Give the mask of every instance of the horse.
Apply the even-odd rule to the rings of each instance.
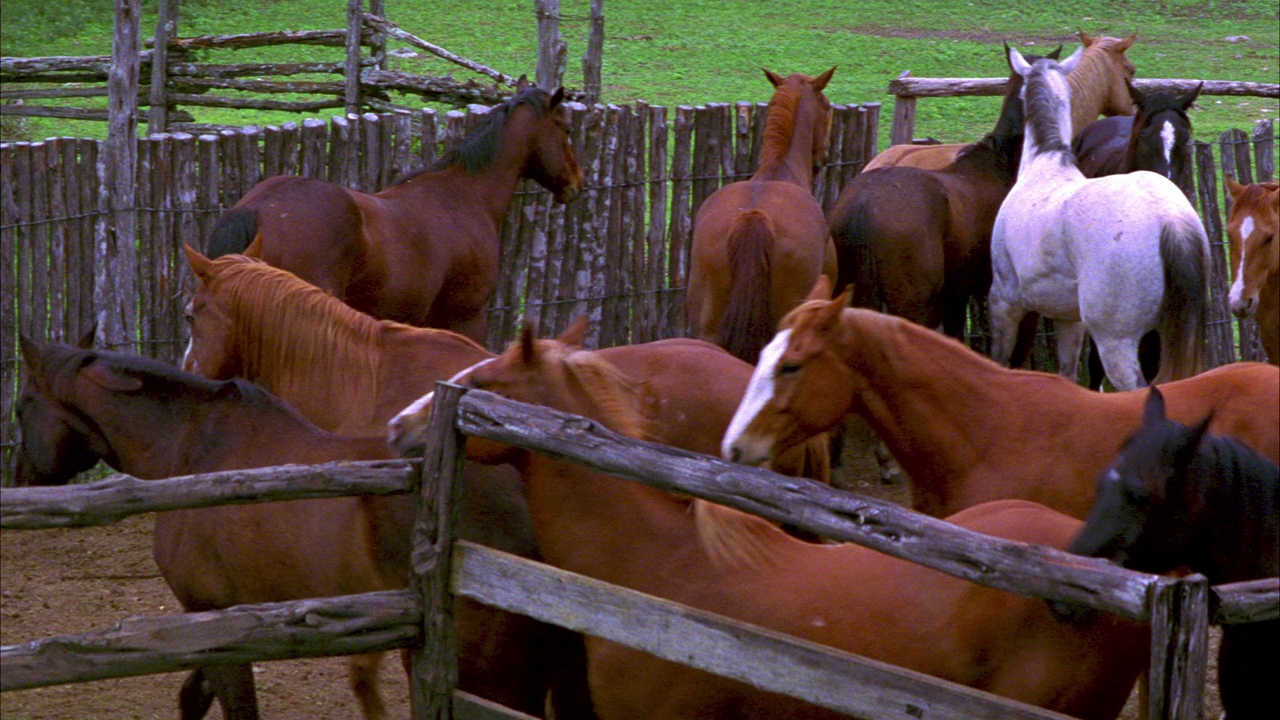
[[[1007,93],[995,128],[978,142],[966,147],[953,163],[936,172],[902,165],[858,174],[841,191],[827,218],[839,261],[836,288],[854,287],[853,305],[883,310],[962,339],[970,296],[985,297],[991,281],[990,239],[996,213],[1015,180],[1022,140],[1021,76],[1011,72]],[[1060,47],[1048,56],[1056,57]]]
[[[1183,187],[1193,169],[1190,150],[1191,124],[1187,111],[1202,90],[1203,82],[1183,95],[1163,90],[1143,91],[1126,81],[1137,110],[1135,116],[1116,116],[1099,119],[1089,125],[1072,139],[1072,151],[1079,169],[1086,178],[1123,174],[1138,170],[1154,171]],[[1139,358],[1144,379],[1149,382],[1157,375],[1159,367],[1158,336],[1149,332],[1139,342]],[[1089,365],[1089,387],[1100,389],[1104,371],[1095,347],[1090,342]]]
[[[209,244],[211,256],[245,252],[292,272],[368,314],[409,324],[452,329],[483,343],[486,329],[486,305],[496,285],[499,266],[499,232],[521,178],[533,179],[553,194],[557,202],[569,202],[581,192],[582,174],[569,141],[562,88],[552,93],[529,85],[522,76],[515,95],[489,111],[482,122],[454,149],[429,168],[405,176],[376,194],[366,194],[331,182],[296,176],[275,176],[258,184],[217,221]]]
[[[1239,318],[1254,317],[1258,324],[1259,335],[1270,362],[1280,366],[1280,182],[1272,182],[1242,185],[1228,175],[1226,185],[1233,202],[1227,224],[1230,261],[1235,278],[1228,294],[1231,312]]]
[[[394,457],[384,437],[353,437],[324,432],[261,388],[240,380],[213,382],[145,357],[89,348],[92,332],[77,347],[60,344],[39,345],[21,336],[25,380],[16,407],[22,437],[17,451],[16,485],[62,485],[103,459],[115,470],[144,479],[296,463],[384,459]],[[156,513],[153,556],[162,576],[186,611],[214,610],[242,604],[339,595],[406,587],[409,569],[409,534],[415,506],[412,496],[365,496],[226,506]],[[259,717],[251,665],[198,667],[184,681],[178,700],[182,719],[199,720],[216,697],[230,720]],[[351,688],[366,718],[382,718],[384,709],[377,685],[381,652],[349,658]]]
[[[1136,109],[1125,85],[1135,76],[1135,68],[1125,54],[1136,38],[1136,33],[1123,38],[1107,37],[1092,37],[1080,30],[1078,36],[1085,49],[1081,62],[1068,78],[1072,88],[1072,126],[1074,133],[1079,133],[1100,115],[1111,116],[1133,115]],[[908,166],[928,170],[939,170],[952,163],[965,144],[940,144],[926,145],[901,144],[891,146],[878,154],[864,167],[864,171],[894,166]]]
[[[998,212],[992,234],[992,286],[988,297],[992,331],[991,355],[1000,362],[1009,362],[1023,320],[1030,312],[1056,320],[1058,371],[1073,379],[1086,332],[1097,345],[1109,381],[1120,391],[1146,386],[1137,358],[1138,339],[1153,328],[1159,332],[1161,365],[1157,383],[1193,376],[1202,369],[1207,309],[1208,239],[1197,212],[1178,187],[1166,177],[1145,171],[1086,180],[1075,165],[1070,151],[1069,92],[1066,76],[1080,61],[1083,47],[1066,60],[1040,59],[1031,64],[1015,49],[1009,51],[1011,65],[1024,79],[1023,95],[1026,127],[1017,179]]]
[[[686,314],[694,336],[717,344],[751,364],[783,314],[801,301],[819,273],[835,277],[836,258],[822,210],[810,189],[815,170],[825,159],[830,123],[830,103],[822,92],[835,71],[834,67],[816,78],[797,73],[785,78],[765,69],[765,75],[776,89],[769,104],[758,168],[748,180],[730,184],[712,193],[699,208],[694,219],[686,294]]]
[[[548,562],[563,569],[945,679],[1085,718],[1114,718],[1128,696],[1150,640],[1145,628],[1102,614],[1079,626],[1056,620],[1043,601],[980,586],[854,545],[823,545],[800,542],[757,517],[691,497],[673,494],[537,453],[472,436],[464,448],[469,458],[486,462],[514,462],[525,480],[540,545]],[[599,718],[749,717],[759,719],[844,717],[832,712],[593,637],[587,639],[589,682]],[[581,415],[632,438],[650,434],[631,381],[597,351],[582,350],[573,339],[536,340],[527,324],[519,340],[495,360],[472,370],[464,386]],[[948,518],[960,527],[1020,542],[1065,547],[1081,523],[1031,502],[989,503]]]
[[[1143,392],[1096,393],[1056,375],[1006,368],[953,339],[896,317],[864,309],[844,308],[849,292],[829,301],[830,287],[815,287],[810,300],[789,314],[764,352],[721,447],[724,459],[755,465],[817,433],[827,431],[852,412],[865,419],[898,459],[911,483],[914,509],[942,517],[982,502],[1006,497],[1032,500],[1078,518],[1085,518],[1096,498],[1095,478],[1141,419]],[[1237,438],[1271,461],[1280,461],[1280,368],[1260,363],[1235,363],[1162,386],[1174,419],[1191,422],[1213,412],[1212,431]]]
[[[364,315],[292,274],[252,258],[232,254],[211,261],[189,246],[185,249],[198,289],[185,309],[192,339],[184,363],[185,369],[218,379],[240,376],[262,385],[289,402],[320,427],[356,434],[386,433],[388,421],[434,388],[434,384],[493,358],[494,354],[467,338],[445,330],[413,327]],[[648,410],[665,432],[655,439],[699,452],[714,453],[751,375],[751,367],[711,344],[689,338],[607,348],[601,352],[644,385]],[[830,483],[824,437],[788,456],[779,456],[774,470]],[[411,450],[410,444],[402,440],[401,450]]]
[[[1204,575],[1213,585],[1280,576],[1280,467],[1231,438],[1208,434],[1209,416],[1189,426],[1167,419],[1161,391],[1153,387],[1145,404],[1142,422],[1098,480],[1098,502],[1069,550],[1078,554],[1111,559],[1128,568],[1161,574],[1185,567]],[[1274,679],[1280,671],[1280,620],[1223,627],[1218,661],[1219,691],[1227,718],[1265,717],[1274,707]]]

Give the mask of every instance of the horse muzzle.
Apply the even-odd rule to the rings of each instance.
[[[1253,297],[1244,297],[1230,302],[1230,309],[1233,315],[1240,319],[1245,319],[1253,316],[1257,308],[1257,298]]]

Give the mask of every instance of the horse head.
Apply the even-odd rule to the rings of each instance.
[[[722,457],[731,461],[758,466],[816,435],[834,428],[846,414],[856,392],[851,374],[835,350],[843,341],[840,317],[852,294],[848,288],[834,300],[830,299],[830,280],[821,276],[807,300],[784,317],[777,335],[764,349],[741,402],[726,432],[721,448]]]
[[[1244,185],[1227,175],[1225,185],[1233,201],[1227,225],[1230,260],[1234,278],[1229,295],[1229,301],[1232,313],[1241,318],[1254,316],[1262,300],[1261,291],[1269,283],[1275,283],[1280,273],[1280,183],[1273,182]]]
[[[184,308],[184,317],[190,333],[189,343],[182,362],[182,370],[215,379],[227,379],[241,375],[236,354],[233,350],[232,341],[235,322],[233,311],[213,289],[220,276],[220,270],[239,256],[229,255],[212,261],[188,244],[183,245],[191,269],[197,280],[196,292]]]
[[[776,91],[770,101],[764,143],[765,148],[761,152],[760,164],[761,168],[784,162],[791,149],[791,141],[802,129],[810,133],[810,145],[807,149],[810,165],[808,172],[813,173],[825,164],[831,120],[831,106],[823,91],[834,74],[836,66],[816,77],[796,73],[785,77],[767,69],[762,70]]]
[[[40,345],[25,336],[19,336],[24,372],[24,382],[15,407],[20,439],[16,456],[15,485],[20,486],[66,484],[79,473],[92,468],[101,456],[94,449],[92,425],[64,403],[65,395],[73,391],[75,378],[83,366],[92,361],[93,355],[86,350],[92,345],[92,330],[74,347],[56,344]]]
[[[1189,469],[1206,436],[1212,413],[1191,428],[1166,418],[1164,396],[1153,386],[1144,405],[1142,424],[1125,442],[1116,458],[1100,475],[1097,482],[1097,499],[1084,526],[1069,549],[1076,554],[1109,559],[1125,567],[1150,573],[1164,573],[1186,563],[1197,535],[1195,526],[1201,505],[1188,481]]]
[[[1129,141],[1130,168],[1144,169],[1158,173],[1177,183],[1190,165],[1191,124],[1187,111],[1202,89],[1203,83],[1181,95],[1165,91],[1144,91],[1133,85],[1132,80],[1125,81],[1137,109]]]
[[[1096,96],[1097,112],[1107,116],[1122,115],[1133,115],[1137,108],[1128,91],[1127,84],[1135,77],[1136,69],[1125,53],[1137,38],[1135,33],[1122,38],[1110,37],[1093,37],[1079,30],[1079,38],[1085,51],[1086,62],[1082,64],[1081,77],[1071,83],[1073,91],[1080,93],[1087,92]],[[1098,117],[1096,112],[1093,117],[1075,119],[1084,122],[1075,124],[1077,131]]]
[[[557,202],[566,203],[576,198],[581,192],[583,176],[570,140],[569,121],[563,102],[565,94],[562,87],[551,92],[530,86],[522,75],[516,95],[505,103],[501,112],[508,114],[507,123],[517,123],[515,110],[522,106],[528,109],[524,122],[532,123],[528,130],[529,152],[521,175],[532,179],[549,191]]]

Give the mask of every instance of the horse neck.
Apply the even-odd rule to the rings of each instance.
[[[1280,573],[1280,548],[1276,548],[1276,538],[1280,533],[1280,478],[1274,465],[1232,439],[1207,435],[1189,469],[1185,490],[1188,504],[1200,512],[1193,512],[1188,547],[1192,553],[1191,567],[1204,575],[1214,584],[1272,577]]]
[[[506,216],[533,152],[534,139],[530,137],[532,130],[523,123],[517,122],[514,109],[505,120],[499,146],[493,158],[477,171],[469,172],[460,161],[432,173],[426,173],[403,184],[400,192],[447,196],[449,206],[457,205],[459,198],[464,198],[467,203],[481,206],[485,215],[492,220],[495,227],[500,227]]]
[[[1119,114],[1119,109],[1110,107],[1112,60],[1107,56],[1109,51],[1095,45],[1085,49],[1076,68],[1066,77],[1071,90],[1071,137],[1077,134],[1106,111],[1110,114]]]
[[[801,98],[796,101],[794,112],[789,114],[782,108],[771,108],[764,132],[764,143],[761,149],[759,165],[756,172],[752,175],[752,180],[779,181],[797,185],[807,190],[811,190],[814,168],[814,155],[813,150],[816,118],[812,117],[819,110],[811,102]]]

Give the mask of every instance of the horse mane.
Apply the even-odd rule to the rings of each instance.
[[[270,379],[271,390],[279,396],[325,393],[349,403],[354,397],[366,402],[375,397],[380,363],[379,335],[386,326],[397,324],[377,320],[355,310],[316,287],[283,270],[256,259],[231,254],[214,260],[214,278],[209,288],[227,297],[236,329],[235,346],[241,350],[243,363],[256,369],[255,377]],[[327,379],[321,383],[314,382],[316,376]]]
[[[1057,111],[1063,101],[1070,103],[1072,98],[1060,98],[1051,91],[1047,82],[1032,82],[1033,79],[1042,77],[1051,69],[1046,61],[1037,61],[1033,65],[1024,85],[1024,107],[1027,129],[1037,149],[1044,153],[1054,152],[1062,154],[1065,161],[1072,162],[1074,157],[1069,144],[1062,139],[1058,121]]]
[[[1091,107],[1099,109],[1094,112],[1094,118],[1105,104],[1106,96],[1110,88],[1108,81],[1111,61],[1108,55],[1119,54],[1117,47],[1124,39],[1112,37],[1097,37],[1092,44],[1086,46],[1075,69],[1067,75],[1067,81],[1070,88],[1073,108],[1080,107]],[[1075,134],[1074,126],[1071,134]]]
[[[604,423],[615,432],[638,439],[655,440],[650,424],[641,411],[641,388],[615,366],[592,351],[567,348],[561,345],[559,350],[551,350],[560,358],[565,369],[587,392],[597,405],[605,418]],[[778,532],[776,527],[761,518],[699,498],[691,498],[690,503],[699,540],[713,561],[731,568],[756,567],[768,561],[771,547],[766,541]]]
[[[447,152],[430,166],[406,173],[392,182],[391,186],[403,184],[421,175],[439,171],[454,165],[461,165],[468,174],[474,174],[482,171],[492,163],[501,144],[502,133],[509,115],[521,105],[529,105],[540,119],[547,111],[548,98],[546,92],[537,87],[530,87],[517,93],[491,109],[474,129],[466,135],[457,147]]]
[[[768,105],[766,113],[767,120],[762,136],[762,148],[757,171],[773,168],[783,161],[790,147],[795,127],[795,119],[801,95],[799,88],[789,82],[778,86]]]
[[[1249,206],[1260,203],[1266,196],[1280,188],[1280,181],[1268,181],[1259,183],[1252,183],[1244,186],[1244,190],[1239,197],[1235,198],[1232,205],[1232,210],[1234,215],[1235,208]]]

